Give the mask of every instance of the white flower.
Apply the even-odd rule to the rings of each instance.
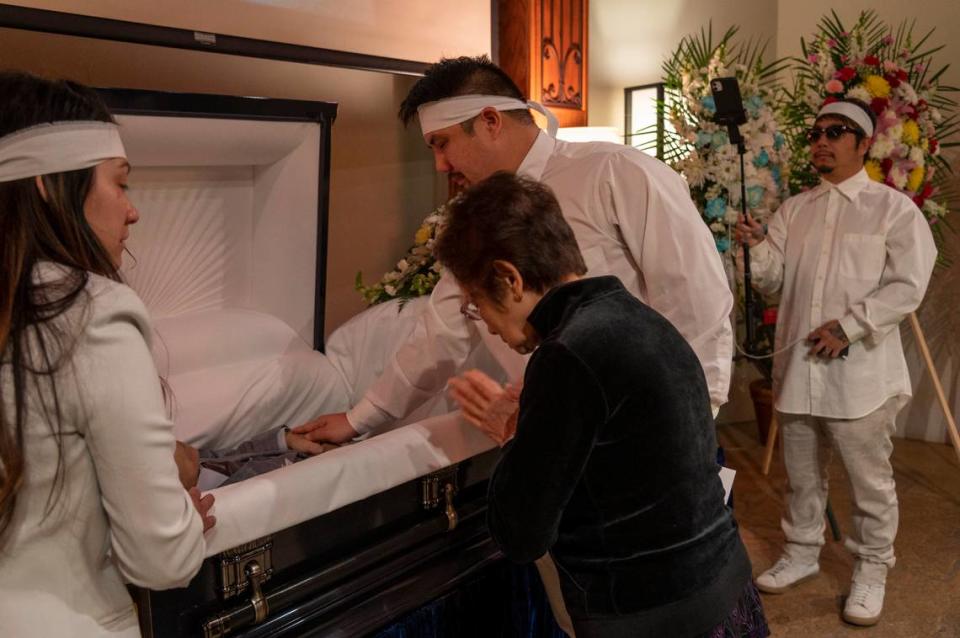
[[[895,165],[890,169],[889,176],[893,184],[896,188],[901,190],[904,189],[907,183],[908,175],[900,167]]]
[[[914,104],[918,101],[918,97],[913,87],[908,82],[901,82],[899,86],[895,90],[906,103]]]
[[[404,258],[397,262],[396,268],[398,271],[402,272],[406,271],[409,266],[408,260]]]
[[[914,162],[918,166],[924,166],[925,155],[923,151],[920,147],[911,147],[910,150],[909,157],[910,161]]]
[[[892,154],[894,147],[894,140],[888,135],[881,135],[876,138],[870,148],[869,152],[869,156],[874,159],[882,160],[888,157]]]
[[[948,212],[947,208],[932,199],[927,199],[924,203],[923,210],[931,217],[937,218],[938,217],[944,217]]]
[[[863,85],[859,85],[846,92],[846,97],[858,99],[868,104],[870,104],[873,98]]]

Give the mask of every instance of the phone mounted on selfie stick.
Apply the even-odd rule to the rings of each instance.
[[[747,121],[738,83],[735,77],[712,78],[710,85],[715,107],[714,122],[721,125],[726,125],[730,142],[736,145],[740,161],[741,213],[745,221],[747,212],[744,163],[745,145],[739,126]],[[753,296],[749,246],[745,240],[742,245],[744,270],[744,313],[746,329],[746,336],[743,350],[747,353],[752,353],[755,341],[755,315],[753,307]]]

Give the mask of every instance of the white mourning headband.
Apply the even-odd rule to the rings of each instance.
[[[826,115],[838,115],[846,117],[856,123],[864,132],[867,138],[872,138],[874,131],[874,127],[868,114],[860,107],[852,103],[839,101],[828,104],[821,108],[816,119]]]
[[[116,124],[98,121],[58,121],[29,127],[0,138],[0,183],[38,176],[88,168],[112,158],[127,158]]]
[[[476,116],[484,109],[489,107],[501,111],[534,109],[547,117],[548,123],[548,135],[555,137],[558,127],[558,119],[542,105],[534,101],[525,101],[504,96],[488,95],[463,95],[425,103],[418,107],[418,115],[423,135],[466,121]]]

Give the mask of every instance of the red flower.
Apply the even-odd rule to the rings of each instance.
[[[934,191],[934,187],[932,182],[928,181],[924,186],[924,187],[920,194],[924,199],[928,198],[933,195]]]
[[[922,209],[925,202],[925,198],[921,195],[917,195],[912,198],[914,203],[918,208]]]
[[[772,307],[764,309],[762,317],[762,325],[772,325],[776,324],[777,318],[777,307]]]
[[[886,110],[889,104],[889,100],[886,98],[878,98],[880,97],[872,99],[870,105],[875,114],[880,115]]]
[[[939,146],[938,140],[934,138],[930,138],[929,143],[929,152],[931,155],[936,153]]]
[[[825,98],[821,106],[822,109],[822,107],[832,103],[838,101],[838,97],[832,95]]]
[[[894,161],[890,158],[886,158],[881,161],[881,168],[884,174],[884,175],[888,175],[891,169]]]
[[[908,80],[908,75],[906,71],[902,69],[901,69],[896,72],[897,79],[901,81],[902,82],[904,82]]]
[[[884,77],[887,81],[890,84],[891,88],[895,88],[899,86],[901,82],[899,78],[899,73],[896,74],[890,73],[884,75]]]
[[[921,99],[919,99],[916,105],[916,109],[918,113],[927,110],[928,106],[928,104],[925,100]]]
[[[863,61],[865,65],[878,66],[880,65],[880,60],[875,56],[871,55],[867,55]]]
[[[834,77],[840,81],[847,82],[851,80],[856,77],[857,74],[854,68],[848,67],[843,67],[836,72]]]

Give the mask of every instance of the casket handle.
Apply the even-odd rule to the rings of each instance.
[[[246,565],[245,570],[252,594],[250,602],[253,607],[255,615],[255,624],[258,624],[265,620],[269,612],[269,606],[267,600],[263,594],[260,585],[265,576],[261,567],[257,561],[252,561]]]
[[[459,521],[459,516],[454,506],[454,496],[458,493],[459,466],[455,464],[426,476],[421,479],[421,496],[424,509],[431,510],[443,507],[447,522],[447,530],[451,531],[455,529]]]
[[[252,607],[254,614],[254,624],[258,624],[265,620],[269,613],[269,603],[261,588],[261,582],[266,579],[266,574],[257,560],[252,560],[244,565],[244,571],[251,595],[248,606],[243,606],[207,620],[203,626],[204,638],[222,638],[230,634],[235,628],[234,623],[238,620],[237,616]],[[239,626],[249,623],[249,620],[244,621],[240,620]]]
[[[458,523],[458,514],[453,504],[453,497],[455,493],[455,489],[452,483],[448,483],[444,486],[445,504],[445,512],[448,522],[448,531],[451,531],[455,529]]]

